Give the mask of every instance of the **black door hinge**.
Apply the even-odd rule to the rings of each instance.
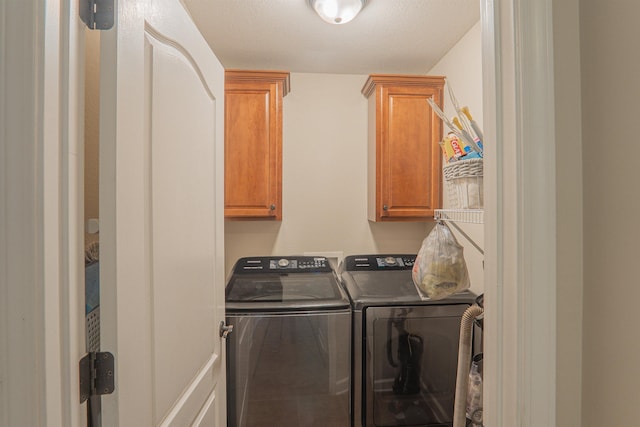
[[[107,30],[113,27],[115,19],[114,9],[114,0],[79,0],[79,16],[89,29]]]
[[[80,391],[80,403],[85,402],[90,396],[110,394],[114,392],[114,356],[108,352],[90,352],[81,359],[79,363]]]

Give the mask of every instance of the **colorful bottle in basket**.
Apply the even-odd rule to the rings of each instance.
[[[447,137],[444,139],[446,140],[448,139],[452,147],[455,154],[456,159],[460,159],[462,157],[466,154],[460,141],[455,134],[451,133],[449,133]]]
[[[440,141],[440,145],[442,149],[444,157],[445,157],[446,163],[454,162],[454,161],[458,160],[459,154],[459,149],[457,154],[452,144],[450,138],[445,137],[441,143]]]
[[[451,132],[444,139],[441,144],[442,149],[447,163],[464,159],[478,158],[483,157],[478,153],[472,147],[459,138],[455,133]]]

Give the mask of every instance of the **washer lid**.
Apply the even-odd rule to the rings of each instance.
[[[227,310],[274,310],[283,311],[317,309],[328,309],[349,308],[348,298],[338,283],[334,271],[322,260],[307,259],[308,257],[273,258],[261,258],[259,263],[247,263],[247,259],[240,260],[238,266],[264,266],[262,269],[235,270],[226,287],[226,304]],[[277,262],[285,258],[289,263]]]
[[[354,271],[342,273],[346,289],[354,303],[362,303],[375,304],[401,302],[414,302],[421,301],[411,277],[411,270],[397,271]]]
[[[421,302],[412,280],[412,269],[416,256],[411,254],[376,254],[374,255],[355,255],[346,257],[341,266],[343,283],[356,308],[366,305],[386,305],[392,303],[400,303]]]

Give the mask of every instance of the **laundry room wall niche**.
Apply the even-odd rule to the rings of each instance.
[[[245,256],[296,254],[301,255],[307,252],[340,252],[344,255],[363,253],[417,253],[423,240],[433,226],[433,222],[373,223],[367,220],[367,101],[360,92],[369,75],[314,74],[290,72],[291,92],[283,99],[283,217],[281,222],[257,221],[225,221],[225,260],[227,275],[237,258]],[[432,70],[425,70],[425,74],[450,76],[456,85],[456,96],[470,106],[477,118],[482,119],[481,33],[479,22],[466,34]],[[481,261],[467,242],[460,238],[460,243],[466,246],[465,255],[476,256],[469,266],[473,291],[482,292],[483,286]],[[482,226],[470,232],[482,242]]]

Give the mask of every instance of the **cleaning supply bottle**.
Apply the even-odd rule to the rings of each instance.
[[[483,390],[482,377],[479,371],[479,366],[478,361],[474,357],[469,374],[468,391],[467,396],[466,417],[471,420],[473,426],[482,426]]]

